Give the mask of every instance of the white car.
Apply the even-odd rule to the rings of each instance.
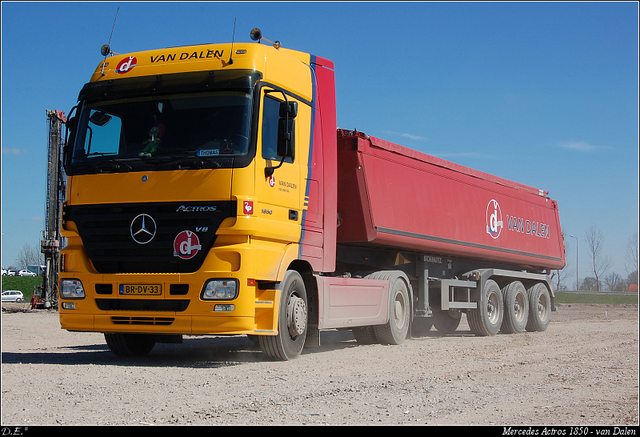
[[[33,277],[37,276],[35,273],[27,270],[21,270],[18,272],[18,276],[24,276]]]
[[[24,296],[22,292],[17,290],[8,290],[6,291],[2,291],[2,302],[15,302],[19,303],[24,302]]]

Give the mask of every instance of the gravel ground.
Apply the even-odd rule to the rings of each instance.
[[[321,348],[307,349],[298,359],[288,362],[266,362],[260,349],[245,337],[185,337],[183,344],[158,344],[147,358],[121,359],[109,352],[101,333],[73,333],[61,330],[56,311],[17,311],[17,304],[2,304],[2,425],[126,425],[301,424],[554,425],[638,425],[638,305],[560,305],[546,332],[476,337],[471,334],[465,316],[456,334],[443,337],[433,331],[426,337],[409,339],[399,346],[357,345],[350,331],[323,332]]]

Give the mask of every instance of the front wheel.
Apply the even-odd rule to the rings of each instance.
[[[296,271],[291,270],[286,273],[285,278],[279,285],[280,295],[278,325],[278,334],[274,336],[259,336],[259,342],[262,350],[271,359],[282,361],[290,360],[298,357],[303,349],[307,332],[308,310],[306,290],[302,276]]]

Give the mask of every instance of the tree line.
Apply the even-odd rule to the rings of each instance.
[[[604,253],[604,235],[600,229],[592,225],[585,232],[584,240],[590,268],[581,281],[578,277],[577,291],[609,291],[614,292],[623,291],[629,291],[634,284],[637,291],[638,279],[638,235],[636,231],[628,240],[625,256],[626,277],[611,271],[612,258]],[[571,260],[567,259],[567,265],[564,269],[554,272],[554,281],[558,290],[573,288],[568,286],[564,283],[577,283],[571,278],[573,274],[577,275],[577,270],[573,273],[569,267]]]

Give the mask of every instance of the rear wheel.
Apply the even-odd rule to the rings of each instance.
[[[109,348],[115,355],[123,357],[134,357],[145,356],[152,350],[155,345],[156,341],[153,335],[145,334],[106,333],[104,333],[105,339]]]
[[[381,271],[367,276],[368,279],[383,279],[389,281],[389,296],[388,313],[389,319],[387,323],[383,325],[377,325],[373,327],[375,335],[380,343],[397,345],[403,343],[407,336],[411,317],[411,304],[409,295],[408,282],[403,279],[402,273],[391,271]]]
[[[529,313],[529,299],[527,291],[524,286],[520,281],[513,281],[506,285],[502,290],[504,303],[504,317],[501,328],[501,331],[505,333],[519,333],[524,332],[528,321]]]
[[[526,331],[545,331],[549,324],[551,313],[551,298],[548,288],[542,283],[536,283],[527,290],[529,305],[529,315],[526,327]]]
[[[482,336],[490,336],[499,333],[503,318],[503,301],[501,289],[494,280],[487,280],[484,285],[477,308],[469,310],[468,315],[468,321],[472,332],[477,335]]]
[[[274,336],[259,336],[259,343],[264,353],[271,359],[283,361],[290,360],[298,357],[304,346],[307,330],[308,315],[307,296],[303,278],[297,271],[290,270],[286,273],[285,278],[279,285],[280,293],[280,298],[278,324],[278,334]]]

